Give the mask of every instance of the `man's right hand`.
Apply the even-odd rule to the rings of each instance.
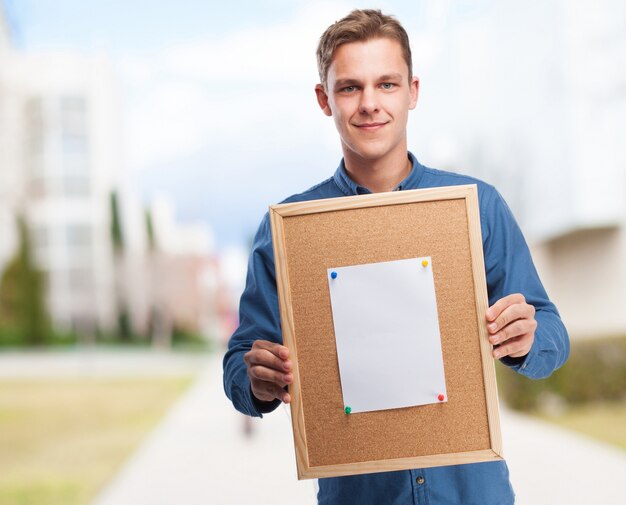
[[[289,358],[289,351],[285,346],[264,340],[256,340],[253,344],[252,349],[244,355],[244,360],[247,366],[247,371],[251,384],[252,393],[258,400],[268,402],[278,399],[285,403],[290,403],[290,394],[282,388],[293,382],[292,364]]]

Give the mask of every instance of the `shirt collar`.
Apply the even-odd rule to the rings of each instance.
[[[335,182],[344,194],[349,196],[363,194],[368,194],[372,192],[367,188],[358,184],[351,179],[345,167],[344,159],[342,159],[333,177]],[[424,168],[417,160],[415,156],[409,151],[408,156],[412,163],[412,169],[408,175],[394,190],[398,190],[417,189],[422,176]]]

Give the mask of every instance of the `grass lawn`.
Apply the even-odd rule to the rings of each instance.
[[[15,380],[0,380],[0,505],[69,505],[88,504],[120,467],[145,435],[154,427],[174,401],[191,382],[192,378],[169,377],[165,378],[102,378]]]
[[[559,415],[541,415],[542,419],[608,443],[620,448],[626,451],[626,403],[608,403],[606,404],[593,404],[568,408],[565,412]]]

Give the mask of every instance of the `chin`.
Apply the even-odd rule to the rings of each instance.
[[[353,153],[359,157],[367,160],[374,161],[383,158],[392,151],[384,148],[369,147],[371,148],[352,149]]]
[[[342,140],[343,146],[348,148],[348,150],[355,154],[369,159],[373,156],[379,155],[387,150],[387,146],[379,140],[369,139],[371,140],[355,139],[349,139],[353,142],[346,142]]]

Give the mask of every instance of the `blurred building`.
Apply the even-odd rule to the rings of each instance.
[[[200,335],[206,338],[219,339],[221,331],[220,314],[222,280],[220,276],[220,270],[215,251],[214,239],[210,230],[204,225],[187,224],[183,225],[176,223],[172,204],[162,196],[154,200],[150,208],[152,228],[152,237],[148,237],[147,255],[146,284],[149,288],[147,311],[144,316],[153,333],[153,337],[157,343],[166,344],[173,331],[182,331]]]
[[[61,53],[19,53],[15,52],[10,65],[18,113],[18,145],[22,145],[19,172],[21,179],[20,209],[26,217],[32,232],[35,258],[47,277],[49,308],[56,326],[92,333],[99,327],[111,327],[115,311],[113,300],[113,257],[111,237],[109,198],[118,181],[121,164],[120,124],[118,114],[118,104],[112,71],[104,58]]]
[[[12,53],[11,39],[8,23],[0,4],[0,238],[0,273],[16,247],[15,210],[19,202],[19,196],[21,192],[19,172],[21,154],[18,129],[13,126],[18,123],[19,111],[15,89],[12,83],[11,69]]]
[[[545,274],[547,287],[557,303],[573,337],[596,337],[626,335],[626,148],[626,3],[606,0],[592,5],[578,1],[573,4],[560,2],[561,29],[567,44],[563,57],[563,115],[559,124],[564,140],[564,160],[559,168],[565,194],[560,202],[553,202],[562,216],[561,225],[542,237],[535,249],[538,265]],[[536,220],[554,213],[549,202],[536,215]]]
[[[217,291],[220,284],[212,236],[206,227],[177,224],[167,204],[157,202],[149,215],[154,216],[148,227],[145,210],[134,194],[124,173],[121,102],[113,70],[107,57],[65,52],[22,52],[12,48],[9,30],[0,3],[0,237],[0,273],[14,254],[17,246],[16,215],[24,214],[32,236],[35,260],[46,276],[48,306],[55,327],[75,331],[85,339],[92,339],[100,331],[111,334],[119,330],[122,317],[129,332],[153,337],[157,343],[169,344],[173,331],[184,331],[206,336],[219,334]]]
[[[555,300],[573,337],[626,334],[626,148],[626,3],[616,0],[601,0],[597,2],[554,0],[535,3],[509,1],[478,3],[476,9],[450,4],[452,23],[435,70],[447,76],[436,81],[444,87],[446,103],[436,104],[442,109],[449,108],[457,119],[452,125],[448,115],[443,126],[449,135],[441,150],[451,155],[448,167],[466,170],[494,184],[506,197],[534,250],[536,262],[550,296]],[[436,124],[427,125],[434,130],[441,128]]]
[[[0,234],[0,273],[16,251],[16,215],[25,216],[31,236],[34,256],[39,268],[45,273],[48,308],[56,327],[93,335],[98,328],[109,328],[115,323],[114,260],[111,239],[110,193],[120,184],[121,160],[121,133],[117,93],[112,70],[106,58],[62,52],[27,53],[13,48],[4,10],[0,7]]]

